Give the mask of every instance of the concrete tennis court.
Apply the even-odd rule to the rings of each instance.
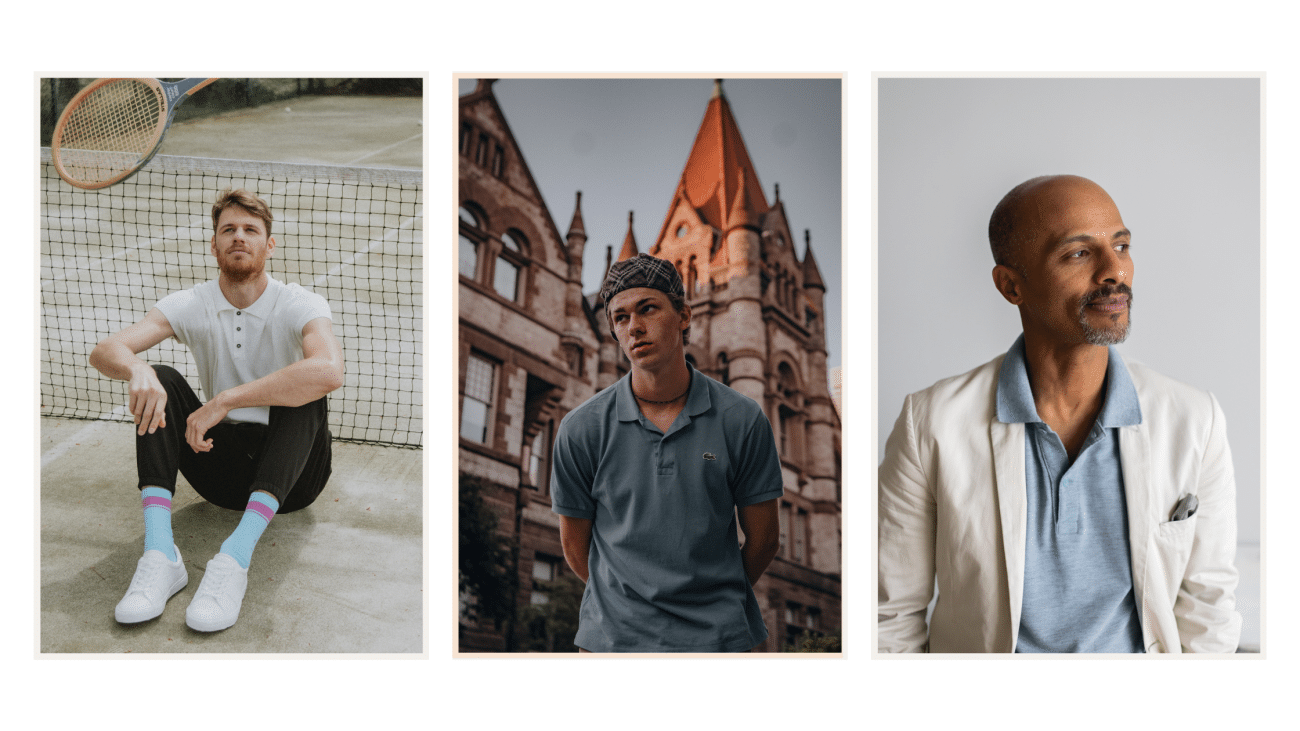
[[[259,543],[249,572],[249,586],[237,625],[212,635],[195,632],[184,626],[185,607],[200,583],[205,565],[238,522],[241,514],[207,504],[180,478],[173,504],[173,530],[190,576],[189,585],[171,599],[162,617],[139,625],[122,626],[113,619],[113,608],[127,587],[142,549],[143,524],[135,474],[133,428],[126,423],[42,417],[40,440],[40,602],[39,651],[49,653],[418,653],[424,651],[424,611],[422,450],[335,442],[332,477],[318,501],[307,509],[274,518]],[[421,169],[423,144],[421,98],[306,97],[172,126],[160,154],[167,155]]]

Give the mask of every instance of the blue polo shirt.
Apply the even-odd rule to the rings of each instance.
[[[1141,424],[1141,412],[1135,388],[1117,349],[1110,347],[1102,408],[1072,465],[1058,435],[1038,417],[1030,386],[1022,334],[1007,353],[1000,370],[997,392],[997,420],[1006,423],[1024,423],[1027,506],[1027,527],[1023,600],[1016,652],[1090,652],[1123,653],[1143,652],[1142,631],[1133,587],[1125,495],[1120,454],[1119,427]]]
[[[629,374],[569,413],[561,422],[554,444],[551,482],[553,510],[560,515],[593,520],[588,579],[581,604],[576,646],[595,652],[740,652],[761,644],[768,634],[742,564],[734,509],[770,500],[783,495],[780,464],[770,424],[757,403],[690,367],[691,379],[686,405],[665,434],[641,414],[631,390]]]

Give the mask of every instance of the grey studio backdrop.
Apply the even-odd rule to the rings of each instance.
[[[1261,82],[1258,78],[962,79],[880,78],[877,91],[878,463],[906,395],[1004,354],[1020,332],[1019,313],[994,290],[986,224],[994,206],[1014,185],[1037,175],[1067,173],[1088,177],[1109,191],[1133,237],[1134,283],[1131,334],[1118,348],[1127,360],[1142,362],[1171,377],[1214,393],[1225,414],[1237,483],[1239,543],[1259,550],[1261,493]],[[1243,566],[1243,591],[1259,583]]]

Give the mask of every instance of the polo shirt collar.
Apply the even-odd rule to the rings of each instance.
[[[687,398],[682,413],[688,416],[696,416],[711,409],[711,401],[707,385],[700,380],[708,377],[699,373],[688,360],[686,364],[691,378]],[[621,421],[639,421],[641,414],[631,387],[631,371],[617,382],[615,388],[617,418]]]
[[[216,306],[217,312],[238,310],[242,312],[264,320],[268,318],[273,309],[279,293],[279,287],[281,283],[268,275],[268,285],[256,302],[250,306],[242,309],[236,307],[227,300],[218,283],[217,290],[218,296]]]
[[[1007,353],[1000,367],[996,396],[997,420],[1004,423],[1029,423],[1042,421],[1038,416],[1029,382],[1023,332]],[[1108,359],[1104,401],[1097,420],[1100,426],[1107,428],[1140,424],[1142,420],[1139,401],[1129,373],[1117,349],[1111,345],[1108,349]]]

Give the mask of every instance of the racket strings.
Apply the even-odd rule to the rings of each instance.
[[[90,92],[77,106],[69,110],[57,143],[59,158],[64,169],[72,178],[89,183],[102,183],[118,177],[130,170],[154,148],[164,119],[165,103],[161,89],[136,79],[116,80]]]

